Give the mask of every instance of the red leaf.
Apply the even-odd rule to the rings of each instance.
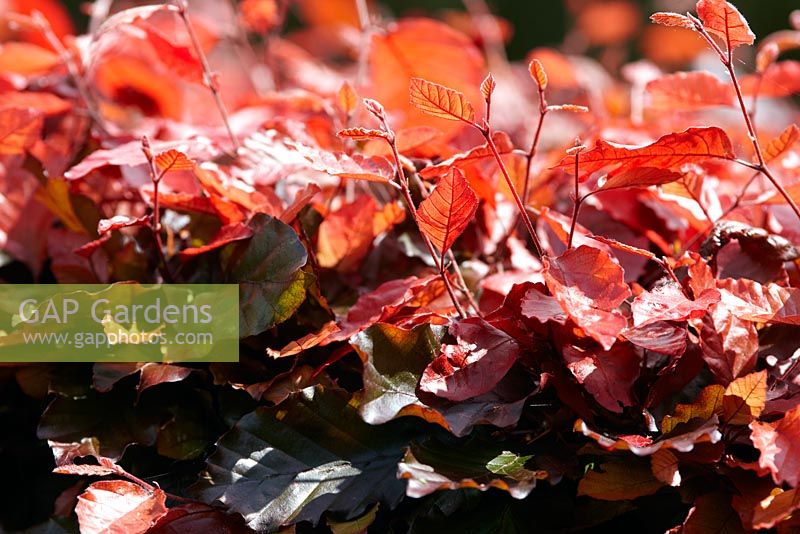
[[[76,179],[81,178],[93,171],[106,166],[133,166],[146,164],[147,160],[142,150],[141,142],[137,140],[128,142],[111,149],[96,150],[79,163],[67,171],[64,176],[69,179]],[[200,139],[172,141],[151,141],[151,148],[154,154],[176,150],[182,152],[190,158],[211,160],[219,154],[219,150],[212,145],[210,141]]]
[[[800,405],[786,413],[782,419],[773,423],[754,422],[749,425],[752,431],[751,440],[760,453],[759,466],[769,469],[776,484],[787,483],[796,488],[800,483]]]
[[[124,215],[117,215],[109,219],[101,219],[98,223],[97,232],[101,235],[109,233],[113,231],[128,227],[141,226],[146,226],[150,220],[149,216],[135,217]]]
[[[628,171],[623,171],[608,177],[602,183],[596,191],[605,191],[633,187],[647,187],[655,185],[661,185],[674,182],[683,178],[684,174],[651,167],[641,167]]]
[[[63,99],[51,93],[39,92],[26,92],[11,91],[0,94],[0,101],[5,108],[32,108],[47,117],[59,115],[71,110],[72,106],[71,102]]]
[[[773,283],[763,285],[748,279],[726,279],[718,281],[718,286],[722,291],[722,299],[726,306],[738,317],[744,320],[765,323],[776,323],[792,325],[800,325],[800,288],[786,288]]]
[[[790,96],[800,92],[800,61],[792,60],[786,60],[775,63],[760,76],[752,75],[743,77],[741,81],[742,89],[743,93],[750,95],[757,94],[763,97],[773,97],[777,98]]]
[[[764,149],[764,157],[766,162],[771,162],[778,158],[793,146],[800,138],[800,128],[795,124],[791,124],[777,137],[771,140],[769,144]]]
[[[345,81],[340,88],[337,94],[337,103],[341,111],[345,113],[345,115],[351,115],[358,106],[359,98],[357,93],[353,87],[349,82]]]
[[[409,98],[409,86],[412,77],[420,78],[438,83],[464,93],[466,100],[477,102],[481,97],[479,86],[486,73],[484,55],[468,36],[439,21],[422,18],[402,19],[383,32],[374,32],[369,52],[370,89],[372,97],[383,103],[393,116],[393,127],[436,126],[448,140],[465,127],[464,123],[460,121],[433,119],[419,111]]]
[[[650,19],[653,23],[673,27],[680,27],[689,29],[693,29],[694,25],[689,17],[680,14],[668,12],[657,12],[650,16]]]
[[[43,126],[43,117],[37,110],[8,107],[0,110],[0,155],[15,155],[22,154],[38,140]]]
[[[194,163],[183,153],[174,149],[169,149],[171,150],[157,154],[154,159],[157,168],[162,175],[164,175],[170,172],[178,171],[191,170],[194,168]]]
[[[738,377],[751,371],[755,366],[758,348],[758,333],[753,323],[742,319],[731,311],[723,302],[711,308],[709,315],[704,316],[699,326],[702,355],[709,368],[720,382],[726,384]]]
[[[686,297],[678,284],[671,281],[658,286],[652,291],[646,291],[635,298],[631,306],[635,326],[640,327],[660,321],[684,321],[694,318],[702,317],[708,309],[720,300],[720,292],[715,289],[709,289],[701,294],[696,300],[690,300]]]
[[[587,175],[607,167],[613,167],[614,172],[641,167],[650,167],[664,169],[675,169],[687,163],[698,163],[714,158],[731,159],[735,157],[730,140],[722,129],[715,127],[691,128],[683,132],[668,134],[649,145],[638,147],[621,145],[602,140],[597,141],[594,148],[580,154],[580,171]],[[560,162],[559,166],[571,173],[574,168],[574,157],[568,155]]]
[[[692,110],[715,106],[728,106],[732,104],[734,96],[731,84],[723,81],[707,71],[696,71],[692,72],[681,72],[661,77],[648,83],[646,89],[650,96],[652,107],[663,111]]]
[[[561,351],[567,366],[579,383],[605,408],[613,412],[622,412],[623,406],[632,406],[635,402],[632,386],[639,374],[642,360],[630,344],[621,343],[606,351],[595,349],[583,350],[573,346],[567,346]]]
[[[537,320],[543,324],[548,321],[552,321],[564,325],[568,318],[558,300],[551,296],[544,294],[538,287],[534,287],[526,292],[521,302],[521,312],[523,316]],[[536,285],[541,286],[541,284]]]
[[[204,253],[221,248],[231,243],[252,237],[253,233],[250,227],[242,223],[236,223],[227,226],[223,226],[212,239],[207,244],[197,247],[193,247],[185,249],[180,252],[180,257],[185,260]]]
[[[544,91],[548,84],[548,78],[545,69],[541,62],[537,59],[533,59],[529,64],[529,72],[531,76],[536,83],[540,91]]]
[[[449,120],[460,120],[471,124],[475,117],[475,110],[462,92],[419,78],[412,78],[410,84],[410,102],[420,110],[429,115]]]
[[[611,348],[617,337],[627,325],[627,320],[615,309],[630,296],[630,289],[624,281],[624,270],[611,259],[609,255],[598,249],[586,246],[581,246],[576,249],[569,250],[559,257],[545,260],[545,281],[550,291],[573,321],[607,350]]]
[[[376,204],[373,198],[366,195],[362,195],[352,202],[327,215],[325,219],[319,226],[318,238],[317,261],[321,267],[335,269],[340,272],[353,272],[357,270],[370,248],[375,236],[373,232],[374,215],[376,210]]]
[[[489,392],[495,387],[511,368],[521,354],[521,348],[511,337],[479,318],[470,318],[459,322],[449,328],[449,333],[457,338],[458,345],[442,345],[442,354],[427,366],[420,381],[420,389],[452,401],[463,401]]]
[[[309,161],[313,169],[335,176],[346,178],[384,183],[390,182],[394,176],[394,168],[386,158],[380,156],[368,157],[356,154],[351,157],[344,153],[332,152],[307,146],[296,142],[293,146]]]
[[[733,49],[741,45],[751,45],[755,40],[755,36],[752,32],[746,20],[732,3],[721,0],[699,0],[697,4],[697,13],[707,31],[721,39],[726,45],[727,49]]]
[[[82,534],[105,534],[112,533],[143,534],[160,518],[168,512],[165,505],[166,497],[162,490],[156,489],[151,492],[137,484],[127,481],[111,480],[95,482],[83,493],[78,498],[78,503],[75,509]]]
[[[440,252],[443,257],[471,221],[478,207],[478,200],[461,171],[453,167],[450,172],[440,181],[429,197],[420,204],[417,214],[420,230],[427,236]]]

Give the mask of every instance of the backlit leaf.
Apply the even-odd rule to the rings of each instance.
[[[776,484],[787,483],[796,488],[800,483],[800,405],[785,413],[783,418],[772,423],[750,422],[753,444],[760,451],[759,463],[761,467],[769,469]]]
[[[425,113],[437,117],[449,120],[459,120],[472,123],[475,117],[474,109],[463,93],[447,87],[419,78],[412,78],[410,84],[410,96],[412,104]]]
[[[683,132],[664,135],[653,143],[642,147],[634,147],[598,140],[593,149],[580,153],[580,170],[582,174],[589,174],[610,166],[616,172],[641,167],[647,167],[674,170],[687,163],[697,163],[716,158],[731,159],[735,158],[730,140],[723,130],[715,127],[691,128]],[[574,157],[566,156],[558,166],[570,172],[574,167]]]
[[[43,124],[43,118],[37,110],[9,107],[0,109],[0,155],[12,155],[23,154],[39,138]]]
[[[733,4],[724,0],[699,0],[697,4],[697,13],[707,31],[713,35],[720,38],[725,44],[727,49],[733,49],[741,45],[750,45],[755,41],[755,37],[746,20]]]
[[[417,212],[420,229],[431,241],[441,253],[443,257],[471,221],[478,207],[478,200],[460,169],[453,168],[445,177],[441,179],[429,197],[421,203]]]
[[[731,382],[726,389],[723,399],[723,418],[726,423],[740,425],[749,423],[760,415],[764,408],[767,397],[767,371],[761,371],[756,373],[752,373]]]
[[[663,111],[692,110],[716,106],[731,106],[734,96],[732,86],[706,71],[694,71],[692,72],[681,72],[661,77],[648,83],[646,89],[650,97],[652,107]]]

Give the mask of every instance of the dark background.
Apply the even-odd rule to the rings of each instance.
[[[525,53],[539,45],[551,45],[560,43],[571,24],[571,16],[566,9],[562,0],[486,0],[494,13],[498,14],[510,21],[515,29],[508,49],[510,57],[517,59],[524,57]],[[776,30],[788,28],[788,15],[794,9],[800,9],[799,0],[740,0],[733,2],[748,20],[756,36],[760,38]],[[465,10],[463,0],[374,0],[378,4],[387,6],[396,14],[430,13],[445,9]],[[678,10],[687,3],[674,0],[638,0],[644,21],[653,11]],[[74,14],[80,30],[85,27],[85,18],[80,15],[78,7],[82,2],[78,0],[64,0]]]

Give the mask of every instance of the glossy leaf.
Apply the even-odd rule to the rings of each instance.
[[[311,387],[303,390],[275,408],[260,408],[245,415],[220,442],[217,451],[208,460],[209,479],[200,483],[195,491],[206,502],[221,501],[244,516],[248,526],[256,530],[274,530],[283,525],[303,520],[317,523],[324,511],[339,513],[346,518],[357,517],[375,502],[381,502],[389,509],[396,504],[404,493],[404,484],[395,478],[396,467],[403,454],[403,447],[409,437],[407,426],[397,422],[375,427],[363,422],[354,408],[348,405],[349,398],[342,390]]]
[[[78,496],[78,503],[75,509],[82,532],[93,534],[113,532],[125,532],[136,534],[146,533],[155,522],[168,512],[165,504],[166,496],[160,488],[150,491],[135,483],[117,480],[94,482],[85,492]]]
[[[564,312],[591,337],[595,339],[607,350],[613,345],[617,337],[627,325],[627,321],[616,309],[631,293],[624,281],[624,271],[607,254],[600,250],[586,246],[581,246],[576,249],[569,250],[561,256],[545,262],[545,280],[550,291],[559,302]]]
[[[245,337],[258,334],[291,316],[305,298],[307,276],[300,269],[307,262],[307,253],[298,236],[291,228],[278,220],[259,213],[249,223],[253,236],[247,241],[238,243],[232,254],[233,260],[229,266],[229,279],[240,284],[240,336]]]

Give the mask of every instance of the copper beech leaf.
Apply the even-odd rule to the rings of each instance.
[[[731,382],[726,389],[723,398],[723,419],[726,423],[738,425],[747,424],[759,416],[764,409],[767,398],[767,371],[762,371],[746,375]]]
[[[706,30],[713,35],[720,38],[726,44],[726,49],[731,50],[741,45],[751,45],[755,41],[755,37],[746,20],[734,5],[724,0],[699,0],[696,7],[698,15]]]
[[[458,345],[443,345],[441,354],[426,367],[419,386],[421,390],[452,401],[461,401],[487,393],[493,389],[506,374],[521,355],[521,348],[518,343],[504,332],[492,326],[479,318],[468,318],[450,327],[449,333],[457,338]]]
[[[776,484],[786,483],[796,488],[800,482],[800,405],[786,412],[782,419],[771,423],[753,422],[749,424],[752,432],[751,439],[754,445],[760,451],[759,464],[762,468],[769,469]]]
[[[632,386],[639,375],[641,364],[641,358],[631,344],[618,343],[606,350],[597,350],[596,346],[591,349],[583,350],[573,346],[567,346],[562,349],[562,355],[568,368],[575,378],[595,399],[603,407],[613,412],[621,412],[624,407],[633,405],[636,401]]]
[[[650,19],[653,23],[673,27],[680,27],[690,29],[694,27],[691,19],[685,15],[668,12],[657,12],[650,16]]]
[[[358,517],[377,501],[391,509],[404,495],[405,484],[396,478],[397,464],[403,456],[405,447],[414,432],[405,421],[393,421],[376,427],[365,423],[351,404],[349,394],[340,389],[317,386],[303,389],[275,407],[261,407],[244,415],[220,441],[217,450],[207,459],[208,478],[200,481],[194,490],[200,499],[210,504],[216,501],[243,515],[248,526],[262,532],[278,530],[280,526],[302,521],[318,522],[323,513],[336,513],[347,519]]]
[[[471,124],[476,116],[472,105],[461,92],[420,78],[412,78],[410,82],[410,95],[411,103],[421,111],[432,116],[450,120],[460,120]]]
[[[545,280],[548,288],[561,305],[564,312],[589,336],[595,339],[607,350],[613,345],[617,337],[627,325],[626,319],[615,309],[630,296],[630,289],[624,281],[624,270],[606,253],[598,249],[583,245],[577,248],[569,250],[559,257],[545,261]]]
[[[703,316],[709,308],[720,300],[720,294],[718,290],[712,288],[705,291],[694,300],[690,300],[679,285],[673,282],[667,282],[657,286],[651,291],[646,291],[635,298],[631,306],[634,322],[634,326],[638,327],[661,321],[683,321]]]
[[[183,153],[174,149],[169,149],[171,150],[157,154],[154,159],[157,168],[162,175],[175,171],[193,170],[195,164]]]
[[[245,337],[258,334],[289,318],[305,299],[308,276],[301,269],[306,263],[307,253],[298,236],[291,227],[266,214],[258,214],[248,223],[253,235],[249,239],[236,243],[228,269],[229,281],[240,284],[240,336]]]
[[[730,83],[724,82],[709,72],[703,71],[695,71],[691,72],[681,72],[664,76],[648,83],[646,89],[650,97],[650,104],[653,108],[666,111],[687,110],[693,110],[716,106],[728,106],[732,104],[734,96],[733,89]]]
[[[478,199],[461,171],[453,167],[450,172],[443,178],[439,182],[430,195],[420,204],[417,214],[420,230],[427,236],[440,252],[443,257],[471,221],[478,207]]]
[[[651,144],[639,147],[622,145],[599,139],[593,148],[580,154],[580,173],[587,175],[608,167],[612,169],[612,174],[640,167],[648,167],[669,170],[675,170],[688,163],[698,163],[714,158],[731,159],[735,157],[730,139],[724,131],[716,127],[706,127],[702,128],[691,128],[683,132],[667,134]],[[574,156],[566,156],[558,166],[569,172],[574,172]]]
[[[14,155],[23,154],[39,138],[43,125],[43,116],[36,109],[7,107],[0,110],[0,155]]]
[[[409,497],[420,498],[440,490],[452,490],[467,488],[486,491],[492,488],[507,492],[514,498],[522,499],[529,495],[536,485],[537,481],[548,477],[545,471],[525,467],[531,456],[521,456],[509,451],[502,451],[496,443],[473,439],[455,449],[451,444],[437,439],[430,439],[420,443],[412,443],[402,462],[398,466],[398,477],[409,482],[406,492]]]
[[[766,162],[770,162],[776,160],[789,150],[800,138],[800,127],[796,124],[791,124],[777,137],[771,140],[764,149],[764,157]]]
[[[383,32],[374,32],[369,49],[369,67],[370,95],[385,105],[388,111],[402,120],[401,124],[393,124],[394,127],[434,126],[440,129],[448,140],[464,128],[464,122],[444,119],[433,119],[416,108],[409,98],[409,86],[412,77],[429,80],[463,93],[466,101],[478,102],[482,97],[478,88],[486,73],[484,56],[471,37],[442,22],[423,18],[406,18],[399,21]]]
[[[663,482],[653,476],[648,461],[644,459],[616,456],[609,457],[599,466],[599,470],[588,470],[578,484],[578,496],[583,495],[602,500],[626,500],[653,494],[663,486]]]
[[[146,532],[163,516],[167,513],[165,493],[159,489],[150,490],[132,482],[119,480],[107,480],[92,483],[79,497],[75,510],[82,533],[91,534],[121,533],[142,534]]]

